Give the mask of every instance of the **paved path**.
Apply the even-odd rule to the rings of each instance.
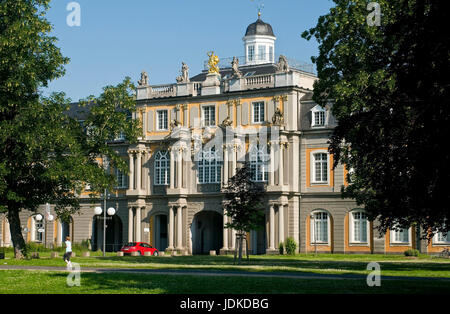
[[[212,276],[237,276],[254,277],[277,278],[304,279],[348,280],[366,280],[367,276],[365,275],[349,274],[320,274],[300,272],[291,273],[293,272],[259,272],[237,271],[224,271],[202,270],[188,270],[166,269],[153,269],[131,268],[98,268],[84,267],[79,270],[83,273],[121,273],[154,275],[179,275]],[[4,265],[0,265],[0,270],[18,270],[41,271],[50,271],[65,272],[67,271],[66,267],[31,266]],[[381,276],[381,280],[428,280],[450,282],[450,278],[438,277],[413,277],[391,276]]]

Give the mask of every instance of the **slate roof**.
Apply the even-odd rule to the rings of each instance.
[[[250,36],[259,35],[270,36],[275,37],[272,26],[269,24],[262,21],[259,17],[258,20],[248,26],[245,36]]]

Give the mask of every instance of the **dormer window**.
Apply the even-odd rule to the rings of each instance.
[[[312,115],[312,122],[311,126],[314,127],[322,127],[326,126],[327,119],[326,110],[322,107],[318,105],[311,109]]]

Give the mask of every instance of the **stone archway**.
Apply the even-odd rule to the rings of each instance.
[[[209,254],[210,251],[216,251],[216,254],[218,254],[223,245],[223,219],[222,215],[214,211],[202,211],[194,216],[193,222],[191,226],[192,238],[192,254]]]
[[[155,214],[152,218],[152,224],[151,229],[152,235],[151,239],[152,239],[151,244],[155,247],[161,252],[163,252],[167,249],[168,245],[168,214]]]

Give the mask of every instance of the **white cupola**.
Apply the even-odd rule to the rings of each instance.
[[[268,63],[275,63],[275,43],[276,39],[271,25],[266,23],[262,21],[261,16],[261,11],[258,14],[258,20],[248,26],[246,33],[243,39],[245,48],[246,65],[252,65]]]

